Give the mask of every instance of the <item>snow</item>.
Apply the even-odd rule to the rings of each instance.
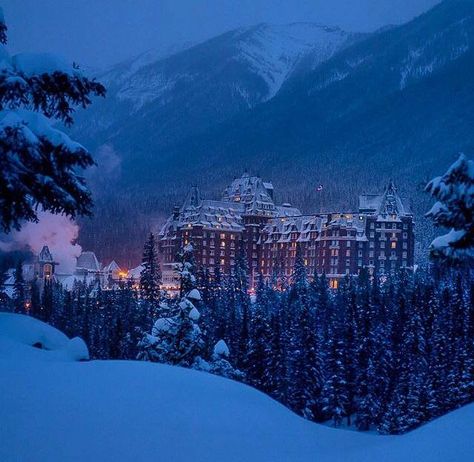
[[[88,350],[83,340],[79,338],[70,339],[57,329],[34,318],[25,315],[8,313],[0,313],[0,359],[12,359],[14,358],[52,361],[56,360],[71,361],[85,360],[89,358]],[[33,346],[34,345],[40,346],[40,348]]]
[[[450,247],[454,243],[458,242],[460,240],[465,236],[466,232],[465,230],[456,230],[452,229],[448,233],[443,235],[439,236],[432,241],[430,247],[434,249],[442,249]]]
[[[225,341],[221,339],[215,345],[213,351],[214,355],[227,357],[231,354],[230,353],[229,349]]]
[[[46,73],[62,72],[66,74],[73,75],[79,73],[78,69],[75,69],[72,64],[61,57],[50,53],[20,53],[12,56],[12,63],[16,70],[27,76],[38,75]]]
[[[195,289],[192,289],[187,295],[186,297],[191,300],[199,301],[202,299],[199,290]]]
[[[188,315],[190,319],[196,322],[198,321],[201,315],[200,314],[196,307],[192,308]]]
[[[0,360],[0,407],[2,414],[0,458],[3,462],[24,461],[32,462],[77,461],[147,461],[154,458],[160,461],[227,462],[330,461],[373,462],[378,461],[457,462],[472,460],[474,435],[472,425],[474,406],[468,406],[404,436],[386,437],[332,429],[303,420],[261,393],[241,384],[205,373],[145,362],[95,361],[84,363],[29,363],[27,368],[22,362]]]
[[[337,28],[329,28],[317,24],[305,23],[295,23],[286,25],[270,25],[264,24],[257,27],[248,37],[248,31],[254,28],[242,29],[242,38],[239,42],[240,53],[235,59],[247,62],[251,67],[267,84],[268,90],[264,100],[269,100],[278,92],[285,81],[298,64],[301,58],[311,54],[313,68],[320,63],[330,58],[348,40],[348,34]]]
[[[17,344],[11,343],[18,353],[10,356],[0,355],[0,458],[1,462],[120,461],[227,462],[398,462],[469,462],[474,452],[474,405],[470,405],[442,417],[404,436],[383,436],[331,428],[304,420],[263,394],[245,385],[203,372],[146,362],[126,361],[101,361],[75,362],[34,360],[29,353],[20,349]],[[2,319],[0,332],[5,332],[5,320],[11,323],[8,330],[14,338],[29,336],[9,316],[24,318],[18,315],[10,315]],[[65,337],[55,334],[56,342]]]
[[[153,326],[152,331],[152,337],[159,334],[161,332],[167,332],[171,331],[174,327],[174,320],[175,319],[166,317],[167,318],[160,318],[156,320]],[[151,340],[151,336],[149,339]]]
[[[80,144],[71,140],[66,134],[61,131],[56,129],[51,126],[52,122],[47,118],[44,115],[30,111],[21,109],[11,110],[0,111],[0,131],[4,130],[8,127],[17,127],[21,129],[24,136],[32,145],[39,143],[39,138],[45,138],[55,146],[63,145],[64,147],[73,152],[80,151],[85,151],[85,148]]]

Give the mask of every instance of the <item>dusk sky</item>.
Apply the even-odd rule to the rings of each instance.
[[[436,4],[438,0],[128,0],[5,0],[1,2],[9,29],[9,43],[11,52],[26,51],[54,52],[74,60],[83,65],[101,68],[148,50],[189,41],[197,42],[234,28],[264,22],[277,24],[304,21],[321,23],[327,25],[337,25],[347,30],[368,31],[385,25],[405,22]]]

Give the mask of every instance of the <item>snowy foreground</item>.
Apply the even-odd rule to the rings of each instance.
[[[406,435],[389,437],[334,429],[305,421],[261,393],[244,385],[201,372],[143,362],[109,361],[77,362],[88,355],[80,339],[68,340],[62,333],[36,320],[19,315],[0,313],[0,461],[49,461],[166,461],[221,462],[283,461],[350,462],[357,461],[450,462],[474,460],[474,405],[467,406]],[[39,342],[49,351],[30,346]]]

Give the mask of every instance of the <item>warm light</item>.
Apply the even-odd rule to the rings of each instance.
[[[128,272],[126,271],[120,271],[118,274],[120,278],[124,278],[128,276]]]

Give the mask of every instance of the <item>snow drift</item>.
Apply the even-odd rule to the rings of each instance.
[[[201,372],[150,363],[114,361],[69,362],[61,361],[31,361],[31,356],[17,347],[36,339],[38,324],[25,321],[21,315],[1,315],[0,332],[12,331],[12,355],[0,354],[0,458],[1,462],[80,461],[178,461],[209,462],[295,461],[367,462],[376,461],[459,462],[472,460],[474,452],[474,406],[468,406],[430,423],[406,435],[388,437],[333,429],[303,420],[263,394],[242,384]],[[56,346],[66,340],[53,329],[48,335],[48,344]]]
[[[90,359],[87,347],[82,339],[78,338],[69,339],[66,335],[53,327],[34,318],[25,315],[8,313],[0,313],[0,359],[11,360],[24,361],[28,359],[38,361],[77,361]]]

